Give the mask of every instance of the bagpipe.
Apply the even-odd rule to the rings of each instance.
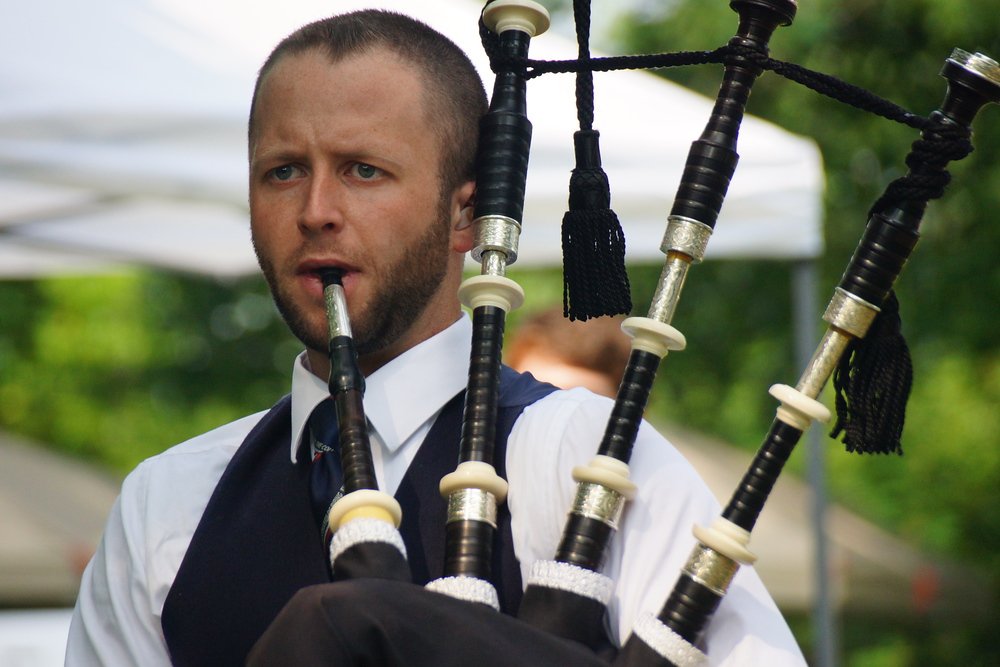
[[[341,465],[343,473],[343,493],[330,508],[328,520],[330,534],[329,560],[334,580],[346,580],[373,576],[406,582],[410,578],[404,542],[398,531],[402,516],[401,508],[395,498],[380,490],[376,479],[363,402],[365,382],[357,361],[340,269],[327,268],[321,272],[328,325],[328,350],[330,362],[329,387],[337,418]]]
[[[831,377],[838,392],[835,436],[842,433],[849,452],[897,452],[911,379],[908,354],[900,337],[893,287],[917,242],[927,202],[941,196],[949,181],[948,164],[971,153],[971,125],[980,108],[1000,101],[1000,64],[982,54],[954,50],[940,70],[948,86],[941,106],[924,118],[836,78],[769,57],[769,43],[777,29],[793,23],[798,6],[794,0],[730,0],[739,24],[728,44],[712,51],[592,59],[589,49],[589,1],[574,0],[580,57],[571,61],[536,61],[528,58],[530,41],[549,27],[547,10],[531,0],[495,0],[485,5],[479,30],[496,76],[489,110],[481,121],[472,255],[482,273],[462,283],[459,298],[472,311],[473,337],[459,461],[439,487],[448,504],[444,574],[418,593],[408,592],[401,615],[413,620],[423,613],[412,605],[435,605],[441,594],[473,606],[469,618],[501,629],[515,647],[522,636],[545,657],[567,650],[575,659],[564,663],[526,660],[526,664],[577,664],[580,645],[595,655],[610,644],[604,622],[614,583],[602,573],[606,553],[636,487],[629,478],[629,459],[658,368],[668,352],[685,349],[686,340],[671,324],[690,268],[703,258],[737,165],[739,129],[754,82],[767,70],[828,96],[921,131],[906,158],[907,174],[892,182],[872,207],[864,233],[823,315],[827,330],[795,386],[774,385],[769,392],[781,403],[764,441],[721,515],[709,526],[694,526],[695,545],[660,613],[639,618],[623,649],[594,658],[595,663],[628,667],[702,664],[700,640],[741,565],[756,560],[749,548],[751,532],[792,449],[813,421],[828,422],[831,412],[817,399]],[[723,64],[723,80],[703,133],[693,141],[660,247],[666,258],[646,317],[628,317],[621,326],[631,339],[632,350],[605,431],[592,461],[573,470],[576,491],[554,558],[533,565],[516,620],[482,609],[499,607],[490,572],[497,508],[505,499],[508,484],[496,473],[493,458],[505,315],[524,301],[523,290],[504,274],[517,257],[531,139],[526,99],[528,80],[546,73],[576,73],[579,129],[575,134],[576,162],[570,181],[569,209],[563,221],[564,310],[571,320],[625,313],[632,309],[624,263],[624,234],[610,206],[610,186],[601,165],[598,131],[594,129],[593,71],[703,64]],[[404,550],[394,532],[400,506],[376,489],[360,400],[364,382],[354,363],[342,293],[333,274],[326,278],[330,327],[331,391],[339,415],[346,494],[333,508],[331,560],[335,578],[407,580]],[[435,652],[435,664],[449,664],[447,650]],[[379,555],[357,559],[352,555],[372,549]],[[505,664],[483,654],[481,664]]]

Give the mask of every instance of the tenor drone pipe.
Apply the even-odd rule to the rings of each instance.
[[[522,71],[507,69],[497,72],[490,108],[480,123],[480,141],[476,162],[477,189],[473,223],[474,237],[472,257],[481,263],[481,275],[465,281],[459,291],[464,304],[472,308],[473,331],[468,384],[464,409],[458,469],[443,479],[440,492],[448,498],[444,577],[429,584],[434,590],[499,607],[496,593],[489,582],[492,566],[492,550],[496,524],[496,506],[506,497],[506,482],[496,474],[493,464],[503,336],[506,312],[523,302],[523,293],[517,284],[505,277],[506,267],[516,260],[523,206],[532,127],[526,115],[526,80]],[[500,54],[509,57],[526,59],[531,38],[547,29],[549,21],[546,9],[531,0],[498,0],[487,5],[482,16],[486,25],[498,35]]]
[[[669,349],[683,349],[683,337],[669,326],[690,264],[701,259],[722,205],[738,159],[736,151],[739,129],[750,90],[761,70],[740,59],[727,65],[712,114],[701,137],[692,144],[671,213],[663,248],[667,258],[647,319],[631,318],[622,325],[633,337],[633,347],[598,454],[628,463],[638,430],[661,359]],[[596,571],[602,566],[606,547],[614,528],[613,523],[575,511],[570,517],[555,559]],[[740,16],[738,31],[731,41],[767,53],[769,38],[779,26],[791,23],[797,5],[791,0],[734,0],[729,4]]]
[[[662,625],[691,645],[696,644],[741,564],[755,560],[747,549],[750,533],[784,465],[802,434],[814,420],[826,420],[830,413],[816,400],[851,339],[863,337],[915,246],[919,226],[929,198],[912,197],[873,215],[823,317],[830,326],[795,388],[777,385],[770,392],[782,403],[764,441],[720,518],[709,528],[695,527],[698,542],[658,618]],[[948,81],[948,90],[940,108],[930,115],[930,126],[923,131],[923,139],[954,128],[968,129],[979,110],[988,102],[1000,103],[1000,65],[980,54],[971,55],[956,49],[940,72]],[[675,664],[661,655],[659,661],[629,661],[630,646],[625,649],[620,665],[670,665]],[[648,652],[648,647],[640,647],[637,637],[635,652]],[[942,171],[948,158],[941,158],[939,167]]]
[[[692,144],[671,213],[662,247],[667,257],[647,318],[627,318],[622,328],[632,336],[632,349],[596,458],[587,466],[574,469],[573,474],[579,486],[555,555],[555,564],[543,563],[534,569],[518,616],[561,636],[590,644],[594,626],[600,628],[612,583],[599,573],[625,503],[634,493],[627,466],[660,361],[671,350],[684,349],[684,336],[670,325],[690,265],[702,259],[738,160],[737,147],[739,129],[750,90],[761,70],[741,58],[728,62],[713,111],[701,136]],[[737,33],[730,41],[767,54],[769,38],[779,26],[791,24],[797,6],[792,0],[734,0],[729,4],[740,15]],[[574,609],[570,622],[550,612],[552,597],[563,593],[567,589],[578,597],[575,607],[567,603],[557,606]]]

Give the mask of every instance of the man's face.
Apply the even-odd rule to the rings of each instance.
[[[319,269],[328,266],[341,267],[355,341],[367,372],[454,322],[459,312],[456,292],[461,276],[462,256],[471,243],[471,231],[453,231],[472,192],[471,182],[452,192],[442,193],[439,176],[441,149],[426,110],[421,79],[415,70],[387,51],[378,50],[334,63],[317,51],[283,57],[262,81],[255,111],[255,135],[252,139],[249,184],[252,239],[262,268],[279,309],[295,335],[310,349],[314,372],[327,347],[327,330]]]

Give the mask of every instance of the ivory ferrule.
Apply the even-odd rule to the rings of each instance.
[[[668,217],[668,224],[661,245],[661,251],[665,254],[672,252],[678,252],[688,256],[691,263],[698,263],[703,260],[709,240],[713,232],[712,228],[699,221],[682,216],[673,215]]]
[[[598,454],[585,466],[577,466],[572,469],[572,478],[579,483],[587,482],[602,485],[619,493],[627,500],[634,498],[636,486],[629,478],[629,468],[626,463],[612,457]]]
[[[520,307],[523,303],[525,297],[523,289],[514,280],[498,275],[482,275],[470,277],[461,283],[458,293],[459,298],[463,305],[474,310],[481,306],[496,306],[507,312]]]
[[[740,563],[703,544],[699,543],[694,547],[682,571],[695,581],[708,588],[721,597],[725,595],[735,575],[740,567]]]
[[[831,417],[830,410],[820,402],[798,390],[787,385],[775,384],[770,387],[769,393],[781,402],[776,412],[776,417],[781,421],[803,432],[809,428],[814,420],[825,424]]]
[[[392,496],[380,491],[369,489],[362,489],[344,495],[334,504],[329,513],[329,524],[331,531],[335,531],[350,518],[387,518],[395,527],[399,526],[402,516],[401,508],[399,504]]]
[[[489,29],[498,34],[510,30],[520,30],[532,37],[542,34],[547,30],[550,24],[550,16],[544,6],[532,0],[495,0],[486,6],[483,12],[483,21]]]
[[[697,525],[693,527],[693,533],[695,538],[700,544],[714,551],[731,560],[741,564],[752,564],[757,558],[748,548],[750,540],[750,532],[720,516],[715,519],[711,525],[707,527]]]
[[[519,222],[509,217],[498,215],[485,215],[473,221],[475,233],[471,255],[475,262],[482,262],[485,252],[494,251],[504,253],[506,265],[513,264],[517,259],[518,242],[521,226]]]
[[[470,520],[484,522],[496,528],[497,507],[496,498],[486,490],[472,488],[468,488],[454,492],[448,496],[448,504],[447,523]]]
[[[876,306],[838,287],[835,291],[822,319],[832,326],[842,330],[858,338],[864,337],[880,309]]]
[[[443,497],[449,497],[453,494],[464,489],[480,489],[488,492],[494,496],[498,502],[503,502],[506,497],[508,486],[506,481],[498,475],[493,467],[485,462],[473,461],[466,461],[459,464],[455,470],[442,478],[439,484],[439,491]]]
[[[622,330],[632,338],[631,348],[641,350],[664,357],[671,351],[683,350],[686,346],[686,339],[682,333],[672,326],[653,318],[631,317],[623,321],[621,325]]]
[[[625,500],[623,495],[612,489],[600,484],[589,482],[582,482],[577,485],[576,494],[572,506],[571,513],[600,521],[613,529],[617,530],[624,506]]]

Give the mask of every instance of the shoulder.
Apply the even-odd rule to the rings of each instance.
[[[83,576],[69,641],[74,664],[167,664],[159,624],[159,618],[164,601],[206,505],[221,475],[247,435],[263,416],[262,412],[238,420],[193,438],[144,461],[126,477],[121,492],[110,513],[101,543]]]
[[[126,479],[123,489],[123,494],[126,488],[147,486],[152,483],[185,482],[184,486],[202,477],[210,477],[219,465],[224,468],[253,428],[268,411],[263,411],[239,419],[194,437],[170,448],[140,463]]]
[[[553,465],[560,459],[562,464],[578,465],[587,460],[597,451],[600,436],[614,402],[583,389],[575,388],[567,390],[556,390],[526,406],[514,425],[508,444],[508,461],[512,457],[531,457],[535,462],[536,467],[544,458]]]
[[[164,596],[219,479],[247,435],[267,411],[245,417],[190,439],[144,461],[125,478],[119,500],[119,508],[122,533],[129,545],[129,552],[145,561],[147,579],[154,583],[153,597]]]
[[[525,408],[522,420],[525,424],[535,426],[555,420],[558,427],[567,427],[572,420],[583,419],[590,421],[606,421],[614,404],[611,399],[593,393],[583,388],[573,388],[571,389],[557,389],[540,397],[533,403]]]
[[[517,407],[530,405],[559,389],[552,384],[537,379],[529,372],[519,372],[505,365],[501,365],[499,407]]]
[[[144,505],[161,501],[171,503],[178,501],[180,496],[198,497],[212,490],[235,453],[253,428],[268,411],[263,411],[239,419],[189,439],[141,462],[125,479],[122,489],[122,503],[139,502]]]
[[[563,450],[562,455],[586,461],[596,454],[614,405],[613,400],[581,388],[556,390],[525,408],[512,433],[512,446],[530,443],[534,450],[544,442],[546,449],[557,448]],[[674,468],[673,472],[694,473],[693,469],[675,447],[644,419],[640,424],[632,455],[633,464],[644,469],[645,474],[657,472],[664,467]]]

